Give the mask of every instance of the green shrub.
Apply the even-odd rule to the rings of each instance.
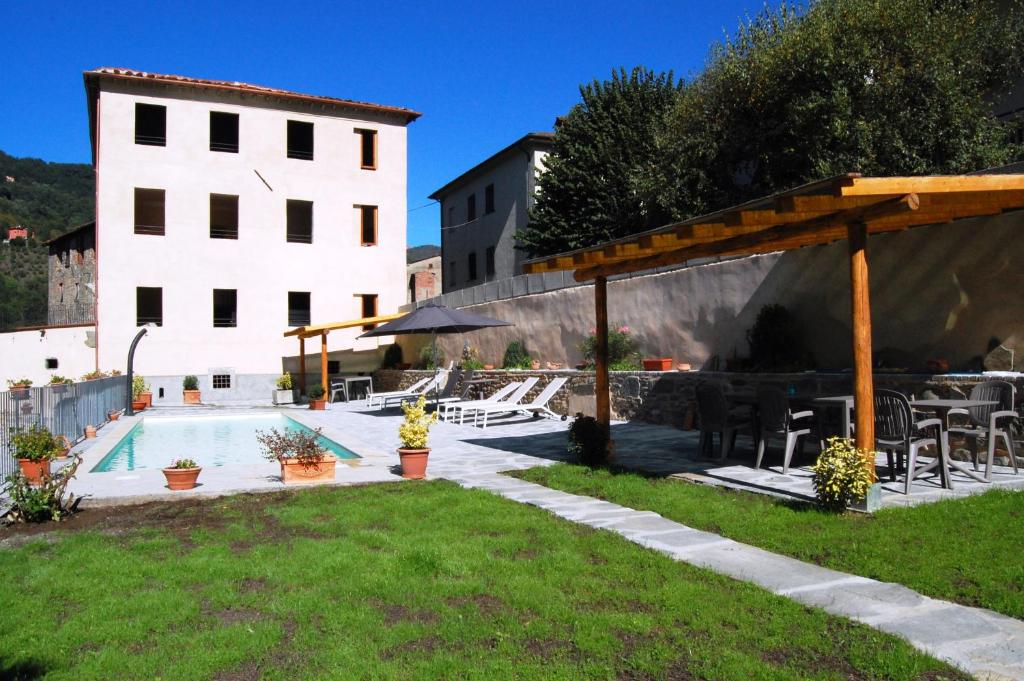
[[[50,385],[69,385],[74,383],[73,379],[54,374],[51,377],[49,381]]]
[[[308,391],[308,395],[310,399],[317,400],[322,399],[326,393],[325,388],[320,384],[318,383],[311,386]]]
[[[257,431],[256,436],[262,447],[265,458],[274,461],[289,458],[296,458],[304,467],[316,464],[324,454],[322,446],[319,441],[321,430],[301,430],[280,432],[276,428],[272,428],[268,431]]]
[[[580,464],[595,468],[607,465],[609,458],[609,428],[600,424],[594,417],[586,416],[578,412],[568,431],[569,442],[568,451]]]
[[[37,486],[30,485],[25,477],[19,473],[7,476],[6,485],[1,492],[9,497],[11,508],[7,517],[16,522],[43,522],[49,520],[58,521],[73,512],[79,499],[66,491],[66,487],[75,474],[82,461],[81,457],[76,455],[73,462],[48,476]]]
[[[35,424],[26,429],[22,429],[10,437],[10,441],[16,458],[27,459],[36,462],[53,459],[63,449],[61,444],[47,428]]]
[[[871,483],[871,475],[864,461],[869,455],[862,450],[858,450],[849,439],[833,437],[828,439],[828,446],[819,456],[812,468],[813,473],[812,482],[819,505],[826,509],[837,512],[842,512],[853,502],[864,499]]]
[[[797,321],[783,305],[770,304],[762,307],[758,313],[753,326],[747,332],[747,338],[750,349],[750,363],[755,371],[798,371],[814,367],[813,357],[805,348]]]
[[[479,358],[477,350],[466,343],[463,348],[462,357],[460,363],[460,367],[464,370],[478,370],[483,368],[484,364]]]
[[[523,342],[518,340],[513,340],[507,346],[503,359],[503,369],[530,369],[532,364],[532,359],[527,350]]]
[[[144,377],[139,375],[134,375],[132,382],[132,393],[133,399],[137,399],[141,393],[149,392],[150,386],[145,381]]]
[[[199,386],[197,377],[193,375],[188,375],[184,377],[182,385],[184,390],[198,390]]]
[[[291,373],[286,372],[279,376],[276,380],[276,385],[277,389],[282,390],[291,390],[293,385]]]
[[[608,361],[610,370],[619,371],[626,371],[637,370],[641,368],[640,354],[637,349],[637,344],[631,333],[630,327],[623,325],[610,325],[608,335]],[[589,368],[595,367],[596,347],[596,330],[592,329],[586,339],[578,346]]]
[[[420,352],[420,358],[419,367],[423,369],[435,369],[445,364],[446,359],[442,348],[436,348],[436,359],[432,345],[426,345]]]
[[[7,384],[9,388],[16,386],[31,386],[33,382],[30,379],[24,378],[21,379],[7,380]]]
[[[168,468],[173,469],[190,469],[199,467],[196,461],[189,458],[179,458],[172,461]]]
[[[403,351],[400,345],[396,343],[393,343],[386,348],[381,366],[384,369],[393,369],[403,363]]]

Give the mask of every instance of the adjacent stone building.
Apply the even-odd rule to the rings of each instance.
[[[424,245],[408,248],[407,253],[407,267],[408,287],[407,304],[432,298],[440,294],[442,290],[441,248],[435,245]]]
[[[90,322],[95,320],[96,279],[95,221],[91,221],[48,241],[48,291],[49,325]]]

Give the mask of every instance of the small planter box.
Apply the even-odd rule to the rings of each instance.
[[[655,358],[651,359],[644,359],[642,360],[644,371],[668,371],[672,369],[672,358]]]
[[[201,394],[199,390],[183,390],[183,400],[184,404],[200,404]]]
[[[294,395],[292,389],[277,389],[273,391],[273,402],[275,405],[290,404],[294,404]]]
[[[302,464],[298,458],[280,459],[282,481],[286,484],[299,484],[329,482],[334,480],[337,460],[335,456],[326,453],[317,462],[310,464]]]

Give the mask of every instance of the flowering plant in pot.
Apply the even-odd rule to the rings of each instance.
[[[121,410],[112,409],[108,411],[107,416],[108,420],[113,421],[117,421],[122,413]]]
[[[403,478],[412,479],[424,479],[430,450],[428,446],[428,435],[430,427],[439,419],[436,411],[430,414],[426,413],[426,397],[422,394],[415,403],[402,402],[402,408],[404,415],[404,420],[399,429],[399,438],[402,445],[398,450],[401,462]]]
[[[132,382],[133,403],[137,401],[143,403],[142,409],[147,408],[152,406],[152,393],[149,384],[146,383],[144,377],[134,374]],[[133,404],[133,409],[139,410]]]
[[[186,375],[183,380],[183,400],[184,404],[200,404],[201,394],[199,389],[198,378],[194,375]]]
[[[7,383],[9,389],[14,399],[26,399],[29,395],[29,389],[32,384],[32,380],[25,378],[8,380]]]
[[[179,458],[173,460],[170,466],[162,469],[167,481],[167,487],[173,491],[178,491],[191,489],[195,487],[197,483],[197,479],[202,469],[194,460],[187,458]]]
[[[26,429],[21,429],[11,437],[10,442],[22,473],[30,484],[41,484],[50,474],[50,463],[62,450],[61,445],[54,436],[47,428],[37,425],[33,425]]]
[[[257,431],[256,436],[262,446],[264,455],[269,460],[279,462],[281,469],[281,479],[285,484],[320,482],[334,480],[337,458],[329,452],[325,451],[320,441],[320,429],[312,430],[306,429],[280,432],[274,427],[267,431]]]
[[[309,398],[309,408],[313,410],[326,410],[326,392],[323,386],[319,384],[314,384],[309,390],[308,394]]]
[[[73,380],[56,374],[51,376],[49,383],[52,392],[56,394],[62,394],[66,392],[69,386],[73,384]]]
[[[275,381],[276,388],[273,393],[273,404],[290,404],[294,402],[293,385],[292,375],[288,372],[284,372]]]

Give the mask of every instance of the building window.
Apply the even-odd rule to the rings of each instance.
[[[238,203],[239,197],[235,195],[210,194],[210,238],[219,239],[238,239]]]
[[[485,186],[485,214],[489,214],[495,212],[494,199],[494,186],[493,183]]]
[[[237,153],[239,148],[239,115],[231,113],[210,111],[210,140],[209,145],[210,151],[233,153]]]
[[[57,358],[50,357],[45,359],[45,370],[55,370],[59,368],[59,363]]]
[[[286,213],[286,242],[312,244],[313,216],[313,202],[300,200],[287,200]]]
[[[339,374],[341,369],[340,368],[340,360],[328,360],[327,365],[327,374]]]
[[[377,245],[377,206],[357,206],[360,218],[360,240],[362,246],[370,246]]]
[[[369,318],[378,316],[377,307],[378,296],[375,294],[361,294],[357,296],[361,299],[361,314],[362,318]],[[365,324],[362,328],[364,332],[371,330],[377,326],[376,324]]]
[[[314,148],[313,123],[288,120],[287,125],[287,157],[290,158],[304,160],[313,160],[314,156]]]
[[[473,281],[477,279],[477,263],[476,252],[468,254],[468,280]]]
[[[135,108],[135,143],[139,145],[166,146],[166,106],[136,103]]]
[[[467,199],[467,222],[472,221],[476,219],[476,199],[475,193],[469,195]]]
[[[288,326],[308,326],[311,322],[311,307],[310,298],[311,294],[308,292],[288,292]]]
[[[485,258],[485,269],[488,280],[495,276],[495,249],[493,246],[486,249]]]
[[[456,284],[456,274],[457,266],[455,261],[449,261],[449,272],[447,280],[445,281],[449,286],[449,288]]]
[[[362,169],[373,170],[377,170],[377,131],[365,129],[356,129],[355,131],[360,137],[360,163]]]
[[[213,326],[216,328],[228,328],[237,326],[237,291],[232,289],[213,289]]]
[[[165,190],[159,189],[135,188],[134,193],[134,233],[142,235],[165,235]]]
[[[158,326],[162,326],[162,288],[156,287],[136,287],[136,309],[137,326],[141,326],[147,324],[154,324]]]
[[[231,389],[231,378],[230,374],[214,374],[212,377],[212,385],[213,389]]]

